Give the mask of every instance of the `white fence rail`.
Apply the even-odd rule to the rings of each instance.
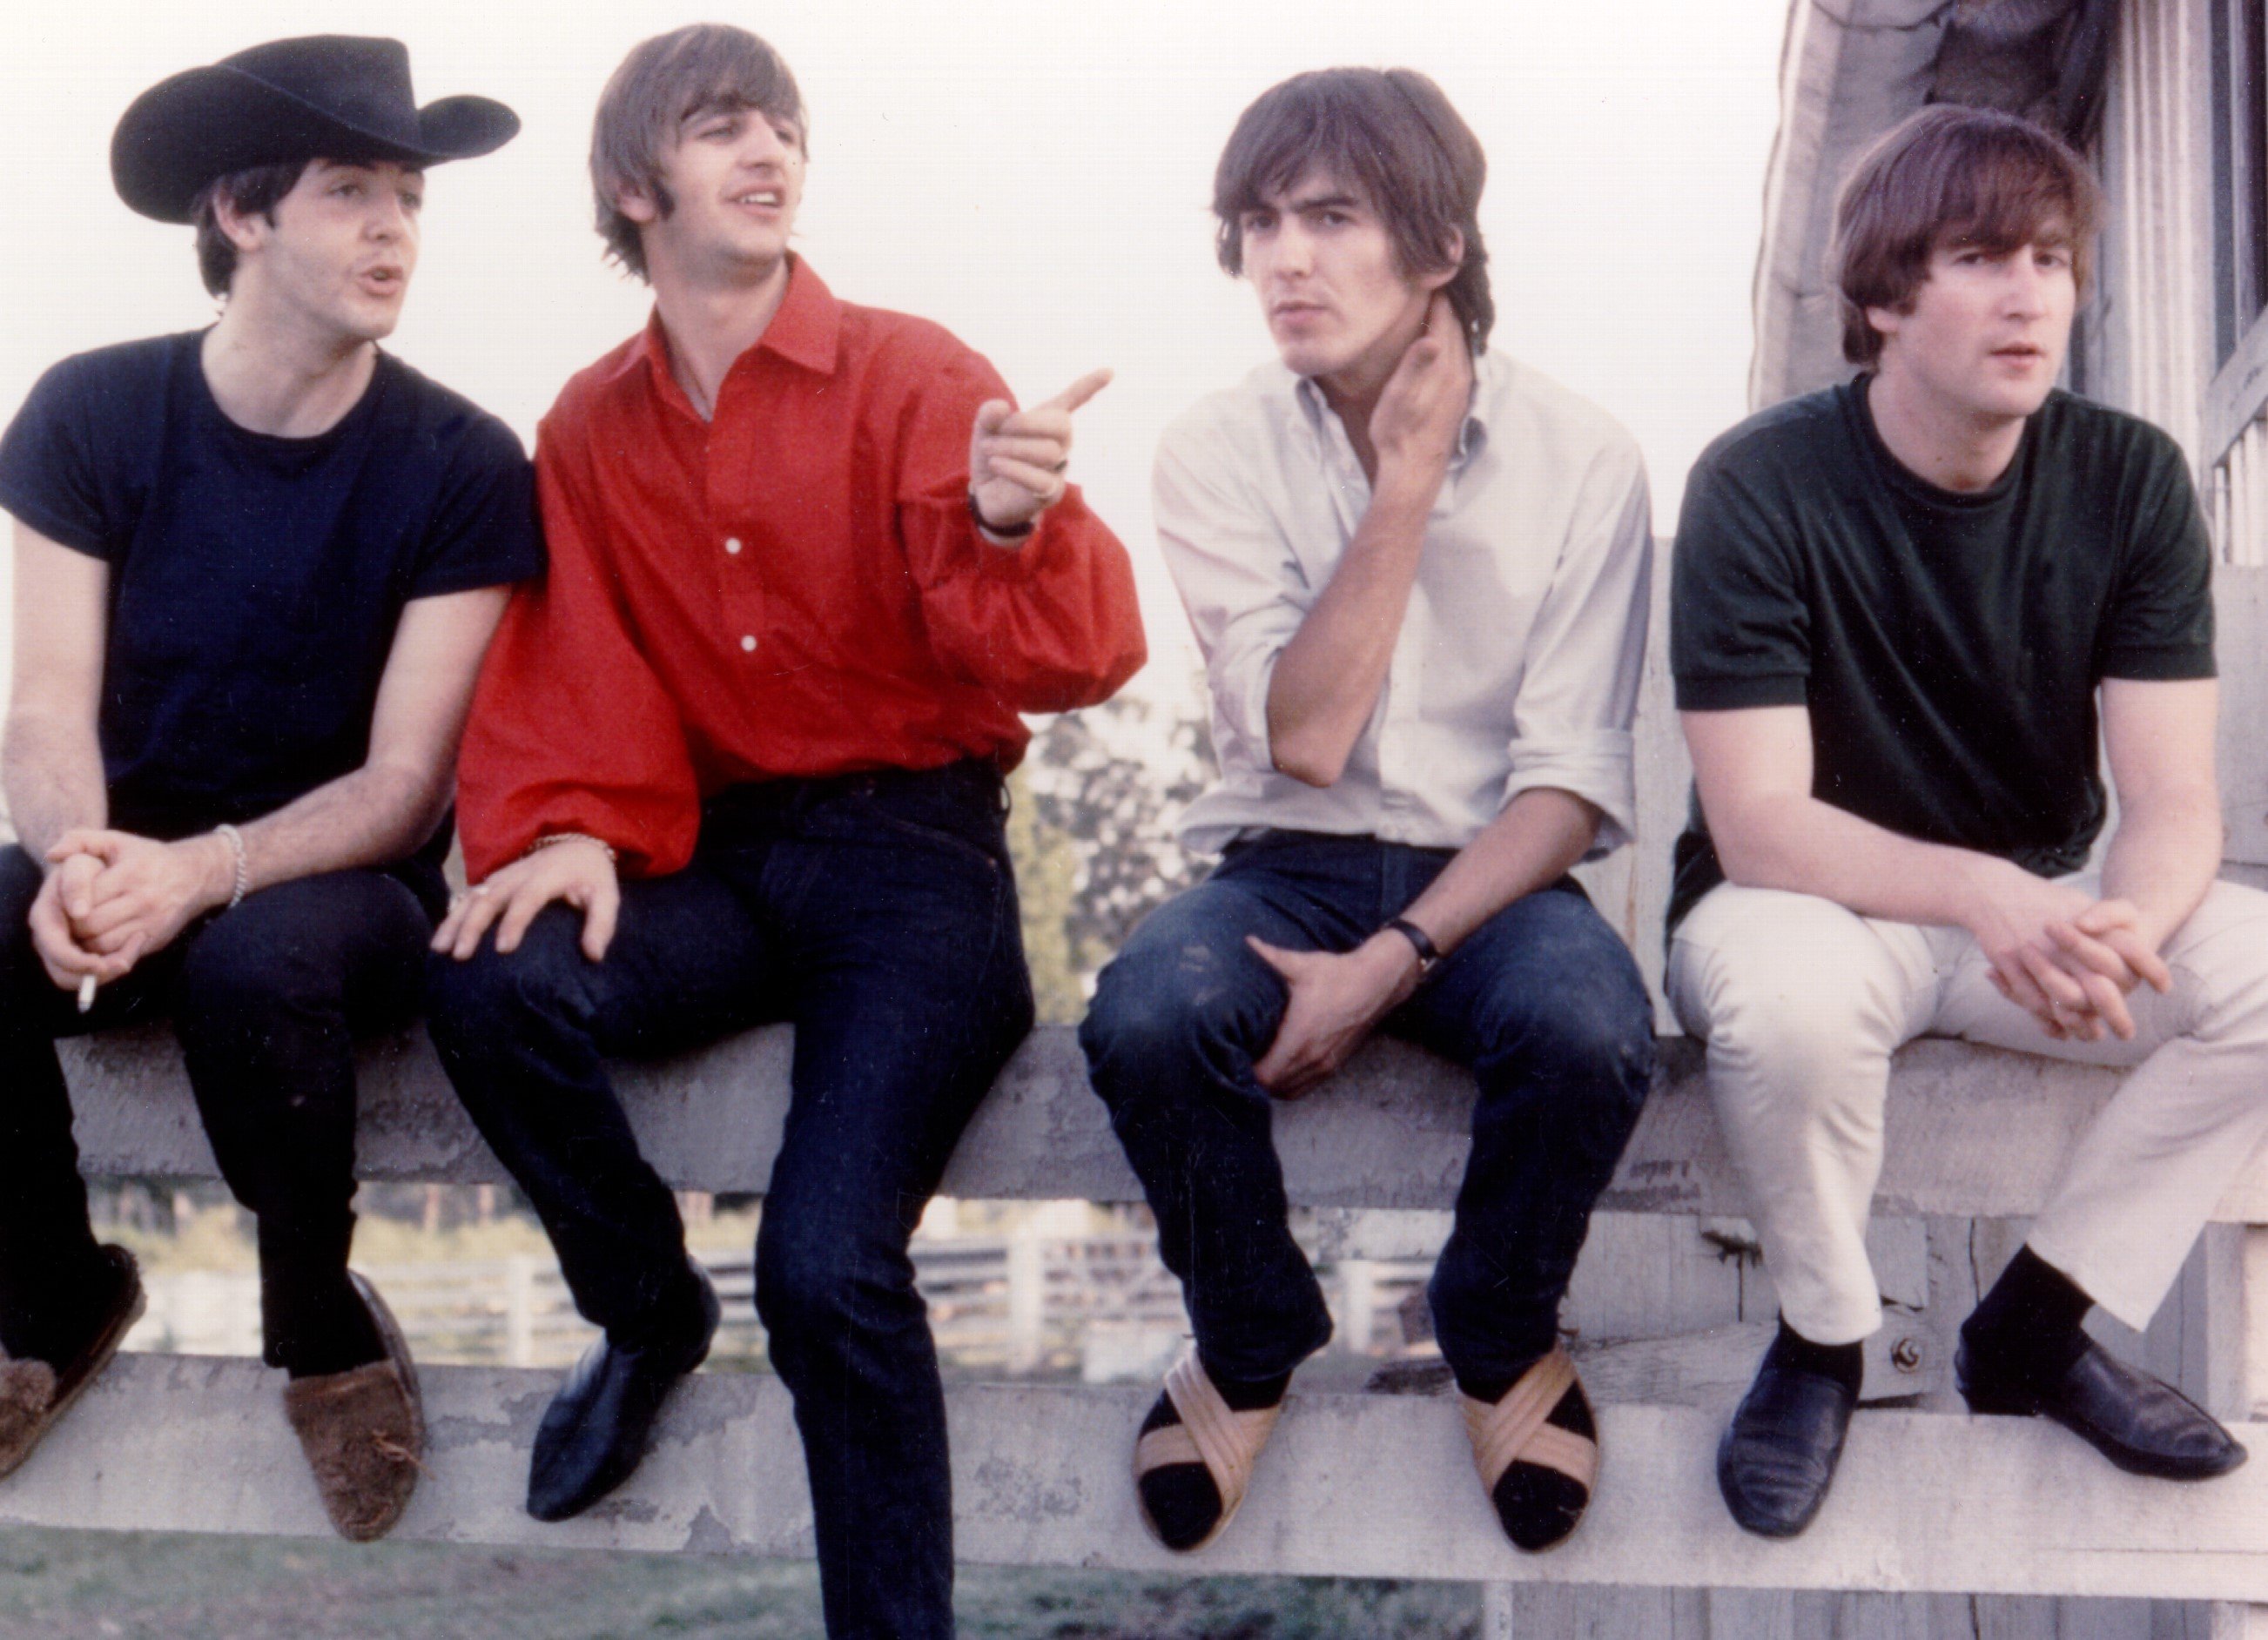
[[[912,1253],[941,1357],[959,1368],[1017,1374],[1076,1372],[1088,1383],[1151,1372],[1187,1330],[1179,1287],[1159,1262],[1153,1232],[1133,1231],[1070,1237],[1023,1233],[917,1239]],[[576,1313],[556,1260],[545,1254],[367,1267],[421,1362],[473,1365],[556,1366],[572,1361],[596,1335]],[[149,1277],[150,1309],[128,1342],[129,1349],[197,1355],[258,1355],[258,1277],[252,1272],[184,1271]],[[1394,1305],[1426,1277],[1431,1260],[1354,1260],[1328,1263],[1322,1275],[1341,1344],[1370,1356],[1395,1353],[1403,1340]],[[754,1264],[746,1254],[703,1257],[724,1305],[713,1360],[757,1362],[765,1357],[765,1336],[754,1305]]]

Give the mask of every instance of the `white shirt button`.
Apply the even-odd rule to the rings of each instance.
[[[743,652],[753,652],[758,648],[758,639],[752,636],[742,636],[740,641]]]
[[[739,538],[727,538],[724,544],[725,551],[730,555],[739,555],[742,549],[742,543]]]

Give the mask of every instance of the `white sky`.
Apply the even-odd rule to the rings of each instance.
[[[1550,0],[1108,0],[1047,8],[1021,0],[789,0],[721,15],[767,36],[795,68],[812,115],[812,159],[799,247],[839,296],[937,319],[989,356],[1026,401],[1046,396],[1096,364],[1116,366],[1119,379],[1082,413],[1074,476],[1134,553],[1152,633],[1153,690],[1179,693],[1194,660],[1150,531],[1146,478],[1157,434],[1181,408],[1268,356],[1250,294],[1214,266],[1207,201],[1216,155],[1242,107],[1281,77],[1339,63],[1414,66],[1436,78],[1479,134],[1492,164],[1483,213],[1499,313],[1495,344],[1599,401],[1638,435],[1653,475],[1658,531],[1670,527],[1686,467],[1705,441],[1743,414],[1762,179],[1774,124],[1785,0],[1640,0],[1583,7]],[[645,293],[600,262],[584,164],[591,112],[608,72],[637,39],[713,13],[642,1],[411,0],[321,6],[270,1],[90,0],[17,8],[0,67],[0,151],[9,156],[15,243],[0,265],[0,413],[10,413],[43,367],[70,351],[209,320],[187,233],[132,216],[109,186],[107,144],[119,113],[147,85],[265,39],[321,30],[393,34],[408,41],[420,99],[475,91],[512,104],[525,129],[502,152],[431,174],[422,261],[394,348],[412,364],[501,415],[526,438],[563,379],[644,322]]]

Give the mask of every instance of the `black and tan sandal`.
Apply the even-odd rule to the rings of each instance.
[[[1562,1475],[1581,1489],[1581,1497],[1563,1528],[1543,1541],[1515,1542],[1530,1552],[1556,1546],[1574,1530],[1595,1486],[1600,1449],[1596,1439],[1547,1421],[1572,1389],[1589,1411],[1573,1363],[1563,1350],[1555,1350],[1536,1363],[1494,1404],[1460,1395],[1463,1416],[1484,1493],[1494,1502],[1499,1482],[1514,1463],[1531,1465]]]
[[[1186,1547],[1187,1553],[1205,1548],[1226,1529],[1248,1490],[1254,1465],[1281,1413],[1283,1401],[1263,1408],[1241,1411],[1228,1407],[1192,1350],[1167,1373],[1163,1390],[1182,1422],[1151,1430],[1138,1438],[1134,1452],[1133,1473],[1144,1524],[1156,1540],[1171,1548],[1142,1498],[1140,1481],[1155,1470],[1175,1465],[1203,1464],[1222,1500],[1219,1516],[1204,1536]]]

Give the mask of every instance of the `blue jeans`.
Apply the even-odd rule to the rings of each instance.
[[[1274,831],[1235,846],[1208,880],[1151,915],[1103,974],[1081,1033],[1094,1082],[1156,1215],[1162,1261],[1182,1281],[1200,1356],[1216,1376],[1256,1381],[1287,1372],[1329,1338],[1330,1320],[1315,1276],[1290,1233],[1281,1169],[1270,1140],[1271,1101],[1251,1071],[1275,1036],[1287,1001],[1285,983],[1246,945],[1251,934],[1282,948],[1347,952],[1405,908],[1454,856],[1375,840]],[[1478,1084],[1471,1155],[1430,1292],[1438,1340],[1447,1363],[1465,1382],[1510,1379],[1553,1346],[1558,1310],[1596,1198],[1609,1180],[1649,1087],[1655,1050],[1652,1009],[1631,953],[1569,879],[1501,909],[1445,960],[1381,1027],[1473,1070]]]
[[[792,1392],[806,1450],[828,1630],[836,1640],[928,1640],[953,1634],[951,1499],[942,1385],[907,1246],[961,1130],[1033,1019],[998,773],[966,762],[939,769],[773,782],[728,790],[706,805],[694,861],[674,876],[625,884],[618,932],[601,963],[579,952],[580,914],[556,905],[538,916],[519,951],[431,962],[431,1031],[460,1097],[545,1223],[581,1313],[630,1346],[682,1329],[693,1299],[674,1197],[640,1155],[608,1077],[605,1057],[664,1055],[771,1020],[795,1024],[792,1099],[757,1239],[757,1301],[776,1370]]]

